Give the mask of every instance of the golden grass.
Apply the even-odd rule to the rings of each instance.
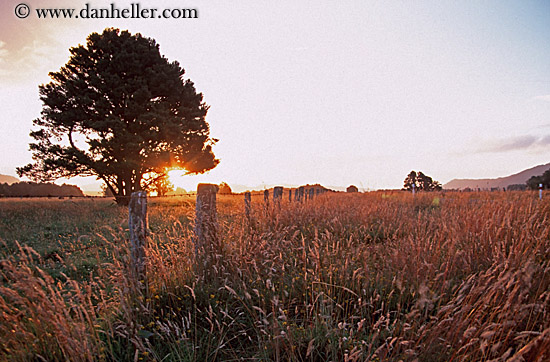
[[[142,295],[128,277],[128,254],[123,214],[118,228],[94,229],[94,237],[101,242],[102,254],[96,254],[98,267],[83,280],[43,273],[44,257],[24,247],[1,261],[0,276],[0,360],[148,360],[181,361],[225,360],[306,361],[446,361],[451,360],[486,361],[544,361],[550,359],[550,229],[548,221],[550,205],[527,192],[418,194],[373,192],[366,194],[322,195],[310,202],[263,206],[260,198],[253,198],[252,220],[245,219],[242,196],[219,196],[219,232],[221,244],[196,256],[192,240],[194,203],[189,200],[151,201],[147,275],[150,289]]]

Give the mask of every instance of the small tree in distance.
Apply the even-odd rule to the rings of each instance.
[[[30,146],[34,162],[17,169],[18,174],[35,180],[46,181],[77,176],[94,176],[103,181],[106,187],[115,197],[118,204],[128,204],[131,192],[149,188],[148,182],[161,178],[171,169],[183,169],[189,174],[202,173],[213,168],[218,164],[211,147],[217,140],[210,138],[209,127],[205,119],[209,107],[204,103],[202,94],[196,92],[193,82],[183,79],[184,71],[176,61],[171,62],[159,53],[159,45],[152,39],[116,29],[105,29],[102,34],[92,33],[87,39],[87,43],[70,49],[71,57],[60,71],[50,73],[51,83],[39,86],[40,98],[43,103],[41,117],[32,122],[36,129],[30,134],[34,141]]]
[[[408,191],[412,191],[413,185],[417,191],[438,191],[442,190],[441,184],[437,181],[435,181],[430,177],[420,172],[411,171],[407,176],[404,181],[404,185],[403,190]]]
[[[346,192],[349,193],[356,193],[358,192],[358,188],[354,185],[349,185],[351,186],[347,187]]]
[[[228,195],[232,194],[232,190],[229,185],[225,182],[222,182],[219,186],[218,194],[224,194]]]
[[[544,188],[550,188],[550,170],[546,170],[542,175],[538,176],[532,176],[526,183],[528,188],[534,190],[538,189],[540,184],[542,184]]]
[[[149,186],[147,188],[148,191],[156,192],[157,196],[164,196],[173,191],[175,186],[171,183],[166,174],[164,174],[157,177],[149,183],[148,182]]]

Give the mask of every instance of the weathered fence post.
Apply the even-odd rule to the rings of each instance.
[[[264,190],[264,199],[265,207],[267,208],[269,205],[269,190]]]
[[[199,184],[197,188],[196,208],[195,229],[195,249],[196,255],[201,249],[210,251],[213,247],[218,245],[217,224],[216,195],[218,190],[218,186],[213,184]]]
[[[292,201],[292,189],[289,189],[289,203],[293,202]]]
[[[244,196],[245,204],[245,214],[248,221],[250,221],[251,200],[251,193],[249,192],[245,192]]]
[[[277,186],[273,188],[275,189],[274,190],[273,195],[274,203],[280,203],[281,199],[282,199],[283,191],[283,187]]]
[[[147,241],[147,195],[145,191],[132,192],[129,207],[129,224],[130,242],[131,268],[132,278],[142,292],[147,290],[146,270],[145,253],[145,249]]]

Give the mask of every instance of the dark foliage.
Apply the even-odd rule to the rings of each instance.
[[[538,189],[540,184],[542,184],[544,189],[545,188],[550,188],[550,170],[546,170],[542,175],[538,176],[534,176],[529,179],[526,184],[528,188],[534,190]]]
[[[352,185],[351,184],[348,188],[347,186],[346,192],[351,193],[356,193],[358,192],[358,188],[356,186]]]
[[[413,184],[416,191],[438,191],[442,190],[441,184],[437,181],[435,181],[430,177],[420,172],[411,171],[404,181],[404,185],[403,190],[410,191],[413,189]]]
[[[47,197],[45,196],[61,197],[84,196],[83,192],[76,186],[64,184],[62,185],[58,185],[51,183],[20,182],[19,182],[11,184],[4,183],[0,184],[0,196],[9,197]]]
[[[160,54],[159,47],[155,40],[116,29],[106,29],[102,34],[92,33],[87,39],[87,43],[70,49],[71,59],[57,72],[50,73],[51,82],[39,87],[43,108],[40,117],[32,122],[37,129],[30,133],[35,142],[30,144],[34,162],[17,169],[18,174],[27,176],[34,180],[49,181],[63,177],[84,176],[94,176],[103,181],[121,204],[126,203],[130,194],[134,191],[148,188],[148,183],[163,177],[169,169],[182,169],[191,174],[202,173],[215,167],[218,163],[210,147],[217,141],[211,138],[209,127],[205,119],[209,107],[204,103],[202,94],[196,92],[193,82],[183,79],[184,71],[176,61],[170,62]]]

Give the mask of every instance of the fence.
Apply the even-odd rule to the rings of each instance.
[[[131,275],[140,290],[147,292],[146,267],[146,257],[145,252],[147,240],[147,197],[144,191],[132,193],[129,205],[129,215]],[[214,253],[219,244],[216,198],[219,186],[211,184],[199,184],[197,189],[194,234],[195,253],[198,257],[200,253]],[[270,194],[269,190],[254,193],[244,192],[244,215],[250,226],[253,222],[251,213],[252,207],[252,196],[263,197],[263,208],[266,214],[275,207],[280,207],[283,199],[284,191],[283,187],[275,187],[273,191],[272,206],[270,209]],[[301,203],[312,200],[328,191],[325,189],[302,186],[294,190],[294,198],[292,189],[288,189],[288,203]],[[542,199],[542,190],[539,190],[539,198]],[[469,201],[483,201],[477,199]],[[486,202],[492,200],[482,200]]]
[[[132,193],[129,206],[130,256],[130,264],[131,277],[140,293],[148,293],[146,273],[146,251],[147,239],[147,196],[144,190]],[[219,189],[217,185],[209,184],[199,184],[197,188],[194,233],[195,252],[198,257],[200,253],[214,253],[219,241],[216,200],[216,196]],[[294,200],[292,196],[292,189],[288,189],[288,203],[312,200],[316,197],[327,192],[327,189],[300,187],[294,191]],[[252,192],[244,192],[244,214],[250,225],[252,221],[251,216]],[[273,205],[279,207],[283,199],[284,191],[283,187],[278,186],[273,189]],[[264,210],[269,210],[270,204],[270,191],[266,189],[263,193]],[[261,195],[260,192],[253,195]]]

